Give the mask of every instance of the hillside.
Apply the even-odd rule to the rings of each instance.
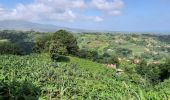
[[[0,100],[170,100],[170,14],[168,13],[170,10],[170,0],[0,0]]]
[[[44,54],[32,54],[32,55],[20,57],[21,56],[16,56],[8,55],[0,56],[0,72],[2,73],[0,76],[0,94],[4,94],[5,96],[0,96],[1,99],[12,99],[14,94],[18,99],[23,99],[23,97],[29,99],[33,99],[37,100],[37,98],[42,100],[53,99],[59,99],[64,100],[73,99],[71,100],[78,99],[117,99],[121,100],[134,99],[143,99],[141,100],[149,99],[166,100],[166,97],[164,93],[164,89],[169,89],[168,80],[160,86],[162,87],[156,86],[154,87],[158,89],[153,88],[147,89],[147,85],[142,86],[145,82],[141,80],[142,83],[139,84],[133,83],[133,81],[127,73],[125,73],[120,76],[115,73],[115,71],[104,67],[105,66],[90,61],[81,59],[74,57],[69,57],[70,61],[66,62],[55,63],[48,60],[48,55]],[[167,91],[166,94],[170,94]]]
[[[78,44],[81,49],[86,49],[94,51],[97,51],[101,55],[105,53],[109,54],[110,55],[116,55],[124,57],[132,58],[136,56],[141,56],[139,57],[146,58],[144,57],[151,59],[155,57],[153,56],[160,56],[160,57],[156,59],[159,60],[159,61],[164,58],[170,56],[169,54],[170,44],[165,41],[169,39],[161,39],[160,40],[161,36],[153,35],[147,36],[149,35],[135,34],[79,34],[77,35],[78,39]],[[124,53],[127,51],[131,51],[133,53],[128,54]],[[166,37],[168,36],[163,36],[162,34],[162,37]],[[121,50],[125,50],[123,51],[121,53]]]
[[[154,35],[148,36],[149,35],[127,34],[115,34],[91,33],[73,34],[64,30],[60,30],[54,33],[50,32],[44,33],[46,32],[24,31],[5,30],[0,32],[0,95],[0,99],[5,100],[53,100],[57,99],[64,100],[80,100],[84,99],[89,100],[128,100],[166,100],[170,94],[170,78],[170,68],[169,51],[170,53],[168,38],[165,40],[161,37],[167,37],[165,36],[159,37]]]
[[[57,26],[49,24],[43,24],[35,23],[27,21],[17,20],[2,20],[4,21],[0,21],[0,30],[15,30],[28,31],[32,30],[42,32],[54,32],[59,30],[60,29],[64,29],[70,31],[79,31],[78,29],[74,29],[70,28]]]

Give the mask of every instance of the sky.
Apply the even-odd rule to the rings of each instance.
[[[137,32],[170,32],[170,0],[0,0],[0,20],[23,20],[28,21],[45,24],[52,24],[65,27],[81,29],[94,30],[116,31]]]

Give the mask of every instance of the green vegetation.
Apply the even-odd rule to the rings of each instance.
[[[170,67],[170,62],[167,62],[163,64],[158,65],[154,64],[147,65],[147,62],[143,61],[136,67],[137,73],[138,73],[147,79],[148,79],[152,82],[150,83],[156,84],[160,82],[160,81],[164,81],[165,79],[170,77],[170,69],[169,71]]]
[[[93,34],[94,33],[89,34],[85,33],[86,34],[78,34],[78,44],[81,49],[85,49],[97,51],[101,55],[105,53],[107,53],[110,55],[114,55],[123,56],[127,57],[126,52],[128,55],[128,57],[140,56],[144,55],[153,56],[151,55],[159,56],[159,54],[163,52],[165,54],[163,58],[168,57],[169,55],[169,51],[168,53],[170,47],[169,43],[165,42],[168,41],[167,36],[163,36],[151,35],[149,36],[145,34],[144,35],[128,34],[99,34],[101,33]],[[163,43],[163,39],[166,38],[166,39]],[[154,57],[149,57],[149,59],[150,59]],[[120,51],[120,48],[122,52],[118,52]],[[159,41],[160,40],[162,41]],[[123,50],[125,51],[122,51]]]
[[[134,83],[128,74],[125,73],[120,76],[113,70],[108,69],[101,65],[90,61],[77,58],[73,57],[68,57],[71,59],[70,62],[62,62],[58,63],[52,62],[47,54],[31,54],[33,55],[19,57],[21,56],[4,55],[0,57],[0,70],[1,74],[0,79],[0,89],[1,99],[25,99],[30,100],[42,99],[46,100],[47,99],[60,99],[64,100],[73,99],[118,99],[123,100],[132,99],[143,100],[148,99],[167,100],[167,96],[170,95],[168,88],[170,88],[168,80],[160,84],[162,85],[148,86],[143,80],[139,81],[142,83],[138,84]]]
[[[0,43],[0,54],[19,54],[20,53],[20,49],[19,46],[18,48],[16,44],[9,42],[11,41],[5,40],[1,40]]]
[[[145,34],[141,35],[133,34],[120,34],[84,33],[76,34],[68,32],[64,30],[60,30],[54,33],[43,33],[31,31],[24,32],[4,30],[0,32],[0,100],[66,100],[167,100],[170,95],[170,52],[169,54],[170,45],[166,36],[149,35]]]

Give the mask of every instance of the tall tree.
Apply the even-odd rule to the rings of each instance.
[[[64,47],[65,45],[68,53],[69,54],[76,54],[76,53],[78,49],[77,41],[75,37],[73,36],[74,35],[64,30],[60,30],[56,32],[55,32],[52,37],[53,42],[54,41],[58,41],[64,45]]]

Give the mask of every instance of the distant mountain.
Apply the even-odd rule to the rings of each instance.
[[[73,29],[65,27],[61,27],[53,25],[46,24],[42,24],[25,21],[15,20],[3,20],[5,21],[0,21],[0,30],[7,30],[5,29],[12,30],[18,30],[27,31],[31,30],[43,32],[54,32],[60,29],[64,29],[70,31],[82,31],[78,29]]]
[[[54,32],[59,30],[62,29],[73,32],[79,32],[77,33],[85,32],[94,33],[92,32],[107,33],[121,33],[128,34],[133,33],[144,34],[148,33],[146,34],[170,34],[170,32],[133,32],[119,31],[115,31],[99,30],[101,29],[97,30],[91,30],[81,29],[71,28],[58,26],[50,24],[45,24],[35,23],[27,21],[17,20],[2,20],[4,21],[0,21],[0,30],[16,30],[27,31],[34,30],[32,31],[47,32]]]

